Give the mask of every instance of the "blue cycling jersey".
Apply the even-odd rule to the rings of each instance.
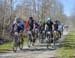
[[[13,24],[12,24],[11,28],[11,32],[21,32],[19,31],[23,32],[24,30],[24,25],[23,21],[20,21],[20,22],[16,24],[17,23]]]

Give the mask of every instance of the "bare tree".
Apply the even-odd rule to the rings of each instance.
[[[51,17],[53,19],[57,19],[62,21],[65,22],[67,18],[63,13],[63,5],[59,2],[57,1],[59,0],[0,0],[0,20],[3,20],[1,21],[0,22],[0,26],[1,24],[2,28],[0,28],[2,31],[3,37],[4,35],[4,33],[8,31],[6,30],[10,30],[9,26],[10,26],[12,21],[13,21],[15,16],[19,16],[23,18],[24,20],[30,16],[36,17],[34,18],[37,19],[42,19],[42,21],[46,21],[44,20],[47,19],[49,17]],[[17,4],[16,6],[15,4],[16,2],[14,1],[17,1]],[[14,9],[14,4],[15,6],[15,7]]]

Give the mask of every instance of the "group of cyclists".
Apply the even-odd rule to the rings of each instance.
[[[29,19],[24,21],[25,20],[23,20],[18,16],[16,17],[15,18],[15,19],[11,25],[11,31],[10,32],[13,36],[15,40],[14,42],[15,42],[15,46],[18,46],[16,44],[18,43],[16,42],[20,42],[18,40],[19,36],[20,33],[21,37],[22,40],[21,41],[22,42],[24,41],[23,38],[22,34],[26,33],[28,38],[28,46],[29,48],[31,44],[31,42],[33,46],[34,44],[38,38],[39,42],[41,42],[41,43],[45,41],[46,38],[48,42],[49,41],[53,42],[52,38],[53,40],[53,38],[57,39],[61,38],[61,36],[63,32],[63,25],[64,27],[63,23],[58,20],[53,21],[51,18],[47,18],[45,22],[42,22],[42,20],[34,20],[34,18],[33,17],[29,17]],[[19,43],[19,44],[20,44],[21,43]],[[22,44],[23,44],[24,43],[22,43]],[[22,50],[22,47],[21,48]]]

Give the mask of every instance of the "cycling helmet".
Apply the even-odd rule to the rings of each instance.
[[[50,19],[52,18],[49,18],[48,17],[47,22],[52,20]]]
[[[60,21],[59,20],[55,20],[56,23],[60,23]]]
[[[20,17],[18,16],[16,16],[15,18],[16,22]]]
[[[32,20],[33,18],[34,17],[29,17],[29,20]]]

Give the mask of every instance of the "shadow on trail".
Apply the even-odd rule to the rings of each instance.
[[[33,48],[26,49],[28,48],[21,50],[25,52],[34,51],[32,52],[37,51],[51,51],[56,49],[48,48],[35,48],[31,49]]]
[[[5,49],[7,50],[4,50],[0,51],[0,54],[9,53],[11,53],[9,52],[13,50]]]
[[[35,46],[28,48],[23,49],[22,51],[26,52],[33,51],[33,52],[36,51],[51,51],[56,50],[56,49],[49,46],[49,48],[47,48],[47,45],[35,45]]]
[[[47,45],[36,45],[34,46],[29,48],[29,47],[24,48],[21,50],[18,49],[17,52],[30,52],[41,51],[39,52],[48,51],[52,51],[57,49],[51,47],[47,48]],[[13,52],[12,48],[11,50],[8,50],[0,51],[1,54],[5,53],[9,53]]]
[[[57,49],[51,48],[24,48],[26,49],[18,50],[17,49],[18,54],[20,52],[32,52],[39,51],[37,52],[41,51],[39,52],[48,51],[52,51]],[[5,51],[1,51],[0,54],[4,54],[11,53],[14,51],[12,50],[7,50]]]

